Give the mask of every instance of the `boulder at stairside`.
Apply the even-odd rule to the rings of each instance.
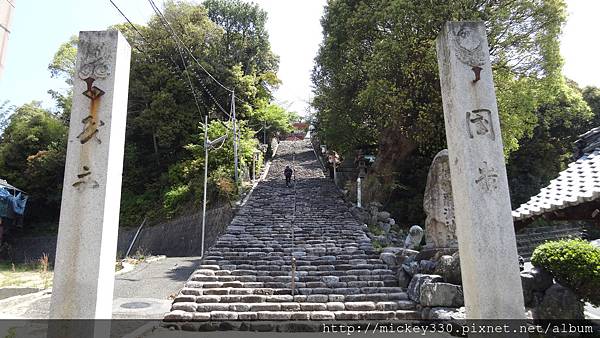
[[[464,298],[463,291],[461,286],[447,283],[428,282],[423,284],[420,291],[420,302],[422,306],[435,307],[459,307],[464,305]]]
[[[555,284],[547,289],[541,302],[533,311],[533,318],[550,320],[555,319],[564,320],[569,319],[580,320],[584,319],[584,308],[583,304],[571,289],[566,288],[559,284]]]
[[[428,283],[442,282],[443,280],[441,276],[437,275],[415,274],[412,279],[408,287],[407,291],[409,299],[418,302],[420,301],[421,287],[423,284]]]

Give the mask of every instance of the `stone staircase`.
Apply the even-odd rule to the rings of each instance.
[[[273,161],[267,178],[259,183],[246,205],[238,213],[226,231],[206,254],[199,269],[195,271],[173,302],[171,312],[164,317],[164,324],[171,327],[193,330],[208,330],[247,327],[261,321],[285,323],[304,321],[319,323],[324,321],[395,320],[420,319],[415,303],[409,300],[405,289],[397,287],[397,278],[392,270],[380,260],[363,228],[350,214],[335,186],[325,178],[308,141],[281,142],[278,157]],[[294,163],[296,186],[288,189],[283,179],[283,168]]]

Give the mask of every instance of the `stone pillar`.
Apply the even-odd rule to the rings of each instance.
[[[51,319],[111,319],[121,191],[131,47],[117,30],[80,32],[73,92],[73,105],[71,115],[63,189],[50,315]],[[66,328],[60,333],[53,332],[57,336],[75,336]]]
[[[524,319],[524,307],[515,236],[511,213],[511,208],[495,92],[492,76],[487,39],[483,22],[447,22],[436,41],[445,121],[454,204],[467,318],[472,319]]]

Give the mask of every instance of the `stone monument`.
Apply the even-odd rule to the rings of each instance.
[[[426,214],[425,229],[426,248],[457,248],[458,244],[456,236],[456,228],[449,163],[448,160],[448,152],[445,148],[435,156],[430,167],[427,179],[427,183],[424,195],[423,207]]]
[[[468,319],[524,319],[524,306],[514,228],[511,213],[511,208],[497,105],[484,22],[447,22],[436,40],[448,148],[452,187],[466,309]]]
[[[422,241],[424,231],[421,227],[417,225],[413,225],[409,230],[407,237],[405,238],[404,247],[405,249],[416,250],[420,247],[421,239]]]
[[[130,61],[130,47],[123,36],[116,30],[102,31],[80,31],[73,91],[73,102],[69,133],[60,218],[50,315],[50,319],[110,319],[112,315],[112,305],[122,177]],[[54,336],[75,336],[68,326],[70,321],[61,321],[64,325],[58,331],[52,330]],[[84,336],[93,336],[89,331]]]

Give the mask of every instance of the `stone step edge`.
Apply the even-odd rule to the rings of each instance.
[[[163,319],[164,323],[173,322],[195,322],[218,321],[290,321],[324,321],[347,320],[357,321],[362,320],[421,320],[421,315],[420,311],[414,310],[376,311],[273,311],[240,312],[222,311],[200,312],[188,312],[180,310],[176,310],[168,312]]]
[[[268,303],[221,303],[217,302],[211,303],[183,302],[177,302],[172,304],[171,311],[180,310],[188,312],[206,312],[219,311],[242,312],[279,311],[287,312],[302,311],[386,311],[409,310],[415,310],[418,304],[409,300],[397,300],[395,301],[359,301],[317,302],[292,302]]]

